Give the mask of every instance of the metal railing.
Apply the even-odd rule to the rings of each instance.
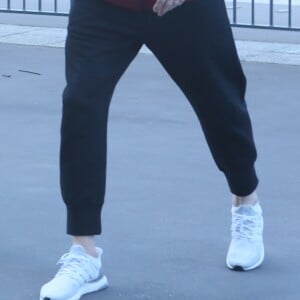
[[[33,14],[46,15],[67,16],[69,11],[70,3],[71,0],[0,0],[0,12],[14,13]]]
[[[232,26],[241,27],[261,28],[300,31],[300,0],[231,0],[226,2],[227,9]]]
[[[232,25],[236,27],[243,27],[271,29],[278,29],[300,31],[300,0],[225,0],[229,17]],[[0,0],[0,12],[33,14],[50,15],[67,16],[69,9],[71,0]]]

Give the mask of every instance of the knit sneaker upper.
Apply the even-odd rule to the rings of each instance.
[[[255,205],[240,205],[242,206],[232,208],[232,219],[231,232],[232,238],[227,256],[227,265],[231,268],[239,267],[245,270],[252,269],[260,265],[264,257],[263,236],[263,224],[262,209],[258,203]]]
[[[102,250],[98,247],[99,256],[96,258],[91,256],[86,253],[82,246],[78,245],[73,245],[69,252],[63,255],[60,259],[57,264],[61,266],[56,274],[53,279],[44,285],[41,290],[41,299],[62,300],[72,299],[73,296],[86,284],[91,283],[97,280],[103,276],[101,273],[101,260]]]

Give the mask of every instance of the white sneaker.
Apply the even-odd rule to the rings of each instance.
[[[230,269],[247,271],[259,267],[262,263],[264,259],[263,229],[263,223],[262,210],[258,202],[256,205],[242,205],[238,207],[232,207],[232,227],[231,225],[232,239],[229,248],[226,260],[226,264]]]
[[[87,254],[82,246],[78,245],[73,245],[68,253],[64,254],[58,262],[61,266],[59,270],[53,279],[41,287],[40,300],[78,300],[85,294],[103,289],[108,287],[108,282],[106,277],[102,274],[101,265],[101,261],[102,249],[97,248],[99,255],[98,259]]]

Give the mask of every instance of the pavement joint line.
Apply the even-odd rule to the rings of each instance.
[[[32,31],[37,31],[40,29],[35,29],[26,31],[12,33],[6,34],[4,35],[0,34],[0,39],[3,37],[7,37],[17,35],[21,35],[25,33],[34,32]]]
[[[277,43],[271,42],[262,42],[254,41],[236,40],[236,44],[239,56],[242,61],[271,63],[293,65],[300,65],[300,44]],[[52,47],[59,48],[64,47],[67,30],[64,28],[48,27],[28,26],[20,25],[0,24],[0,43],[9,44]],[[140,52],[145,54],[152,55],[151,51],[143,46]]]

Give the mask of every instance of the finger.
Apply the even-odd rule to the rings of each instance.
[[[173,0],[174,4],[176,7],[181,5],[186,1],[184,0],[174,0],[174,2]]]
[[[167,0],[157,0],[153,7],[153,11],[156,13],[158,13],[161,9],[163,5],[164,5]]]
[[[165,6],[163,7],[159,13],[159,16],[163,16],[164,15],[168,12],[183,4],[186,1],[184,0],[173,0],[171,5]]]
[[[178,6],[182,5],[185,1],[186,0],[168,0],[168,1],[161,9],[158,13],[159,16],[163,16],[164,15],[171,10],[172,10]]]
[[[165,8],[158,12],[157,14],[159,17],[163,16],[168,12],[171,10],[173,10],[169,7],[167,8]]]
[[[158,15],[161,16],[163,15],[175,7],[174,0],[166,0],[166,1],[159,11],[158,10]]]
[[[156,12],[159,14],[160,14],[167,9],[167,7],[171,6],[173,5],[173,1],[175,0],[163,0],[160,4]]]
[[[175,2],[177,6],[183,5],[182,4],[186,1],[184,0],[176,0],[173,2]]]

